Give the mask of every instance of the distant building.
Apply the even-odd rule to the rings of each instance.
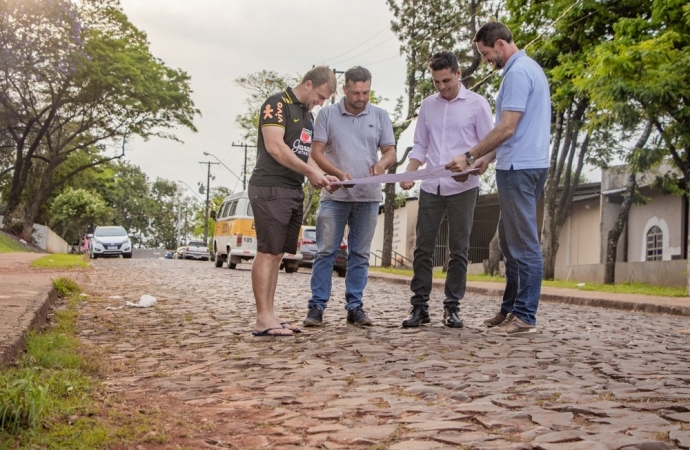
[[[687,285],[688,202],[685,196],[667,195],[651,187],[654,174],[638,178],[641,193],[650,200],[644,205],[632,205],[627,226],[619,239],[616,261],[616,283],[631,281],[682,287]],[[602,182],[580,184],[574,196],[570,214],[562,228],[559,237],[559,246],[556,258],[555,278],[588,282],[603,282],[608,233],[616,222],[628,178],[628,168],[624,165],[602,170]],[[483,260],[488,259],[490,242],[495,233],[499,215],[497,193],[479,196],[474,216],[474,224],[470,240],[469,260],[472,273],[483,273]],[[395,210],[393,248],[395,265],[411,267],[415,242],[415,230],[418,207],[418,198],[408,198],[405,207]],[[437,247],[434,257],[434,265],[442,268],[447,261],[447,220],[443,221],[437,241]],[[371,265],[381,265],[384,217],[381,213],[372,245]],[[543,220],[543,198],[539,201],[538,214],[539,228]]]

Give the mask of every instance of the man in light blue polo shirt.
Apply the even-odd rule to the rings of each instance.
[[[500,209],[499,230],[499,242],[506,268],[506,286],[500,311],[495,316],[484,321],[490,332],[498,334],[536,333],[536,317],[539,301],[543,270],[543,264],[537,225],[537,204],[546,180],[549,163],[551,104],[548,82],[542,68],[515,45],[511,31],[501,22],[489,22],[481,27],[473,39],[484,61],[503,71],[503,78],[496,101],[496,126],[486,137],[469,151],[470,156],[479,160],[468,163],[467,155],[458,155],[446,167],[451,170],[460,171],[470,167],[485,170],[495,150],[497,183]]]
[[[316,224],[316,238],[318,250],[313,263],[311,283],[312,296],[308,304],[308,312],[303,326],[321,326],[323,322],[323,313],[331,294],[333,265],[347,225],[348,227],[348,257],[345,281],[345,297],[348,323],[361,326],[373,325],[363,309],[363,292],[367,282],[371,241],[374,235],[382,194],[380,184],[361,184],[331,192],[322,189]],[[383,174],[396,161],[395,140],[389,116],[384,110],[369,103],[371,80],[371,74],[367,69],[357,66],[345,72],[344,96],[339,103],[321,109],[316,119],[310,157],[328,174],[335,176],[342,181]]]

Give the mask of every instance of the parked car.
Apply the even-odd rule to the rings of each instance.
[[[201,241],[190,241],[187,245],[179,248],[178,251],[178,259],[195,259],[208,261],[210,258],[210,253],[208,248],[205,242]]]
[[[301,239],[301,252],[303,257],[299,264],[301,266],[308,267],[312,267],[315,256],[318,249],[316,243],[316,226],[302,226]],[[347,263],[347,243],[343,240],[338,250],[333,268],[341,278],[346,275]]]
[[[88,250],[90,258],[93,259],[104,256],[121,256],[124,258],[132,258],[132,244],[129,236],[126,230],[120,226],[97,226],[93,233],[88,235]]]

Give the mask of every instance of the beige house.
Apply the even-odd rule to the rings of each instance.
[[[664,194],[650,187],[652,176],[639,180],[641,193],[650,201],[643,205],[633,205],[630,210],[628,224],[621,236],[618,245],[616,271],[616,282],[647,282],[651,284],[683,287],[687,285],[687,252],[686,245],[688,234],[687,213],[688,203],[685,197]],[[585,184],[578,187],[572,204],[571,213],[560,232],[555,272],[555,278],[585,282],[603,282],[608,233],[616,222],[628,176],[627,166],[618,166],[602,171],[602,182]],[[499,214],[496,194],[481,195],[476,206],[469,256],[471,273],[483,273],[483,259],[488,258],[489,243],[495,232]],[[411,267],[415,241],[415,228],[419,200],[410,197],[404,207],[395,211],[393,251],[396,265]],[[372,245],[371,265],[380,265],[383,242],[383,225],[384,217],[381,213]],[[446,259],[447,222],[441,226],[434,258],[436,266],[443,266]],[[540,201],[539,212],[544,211]],[[542,214],[538,216],[541,227]]]

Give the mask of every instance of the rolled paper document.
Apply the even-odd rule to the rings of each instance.
[[[445,169],[445,165],[438,165],[414,171],[395,174],[385,174],[381,175],[336,182],[331,182],[332,185],[347,185],[368,184],[395,183],[422,180],[426,180],[451,177],[457,176],[465,174],[475,175],[479,175],[479,169],[475,169],[459,172],[454,172]]]

